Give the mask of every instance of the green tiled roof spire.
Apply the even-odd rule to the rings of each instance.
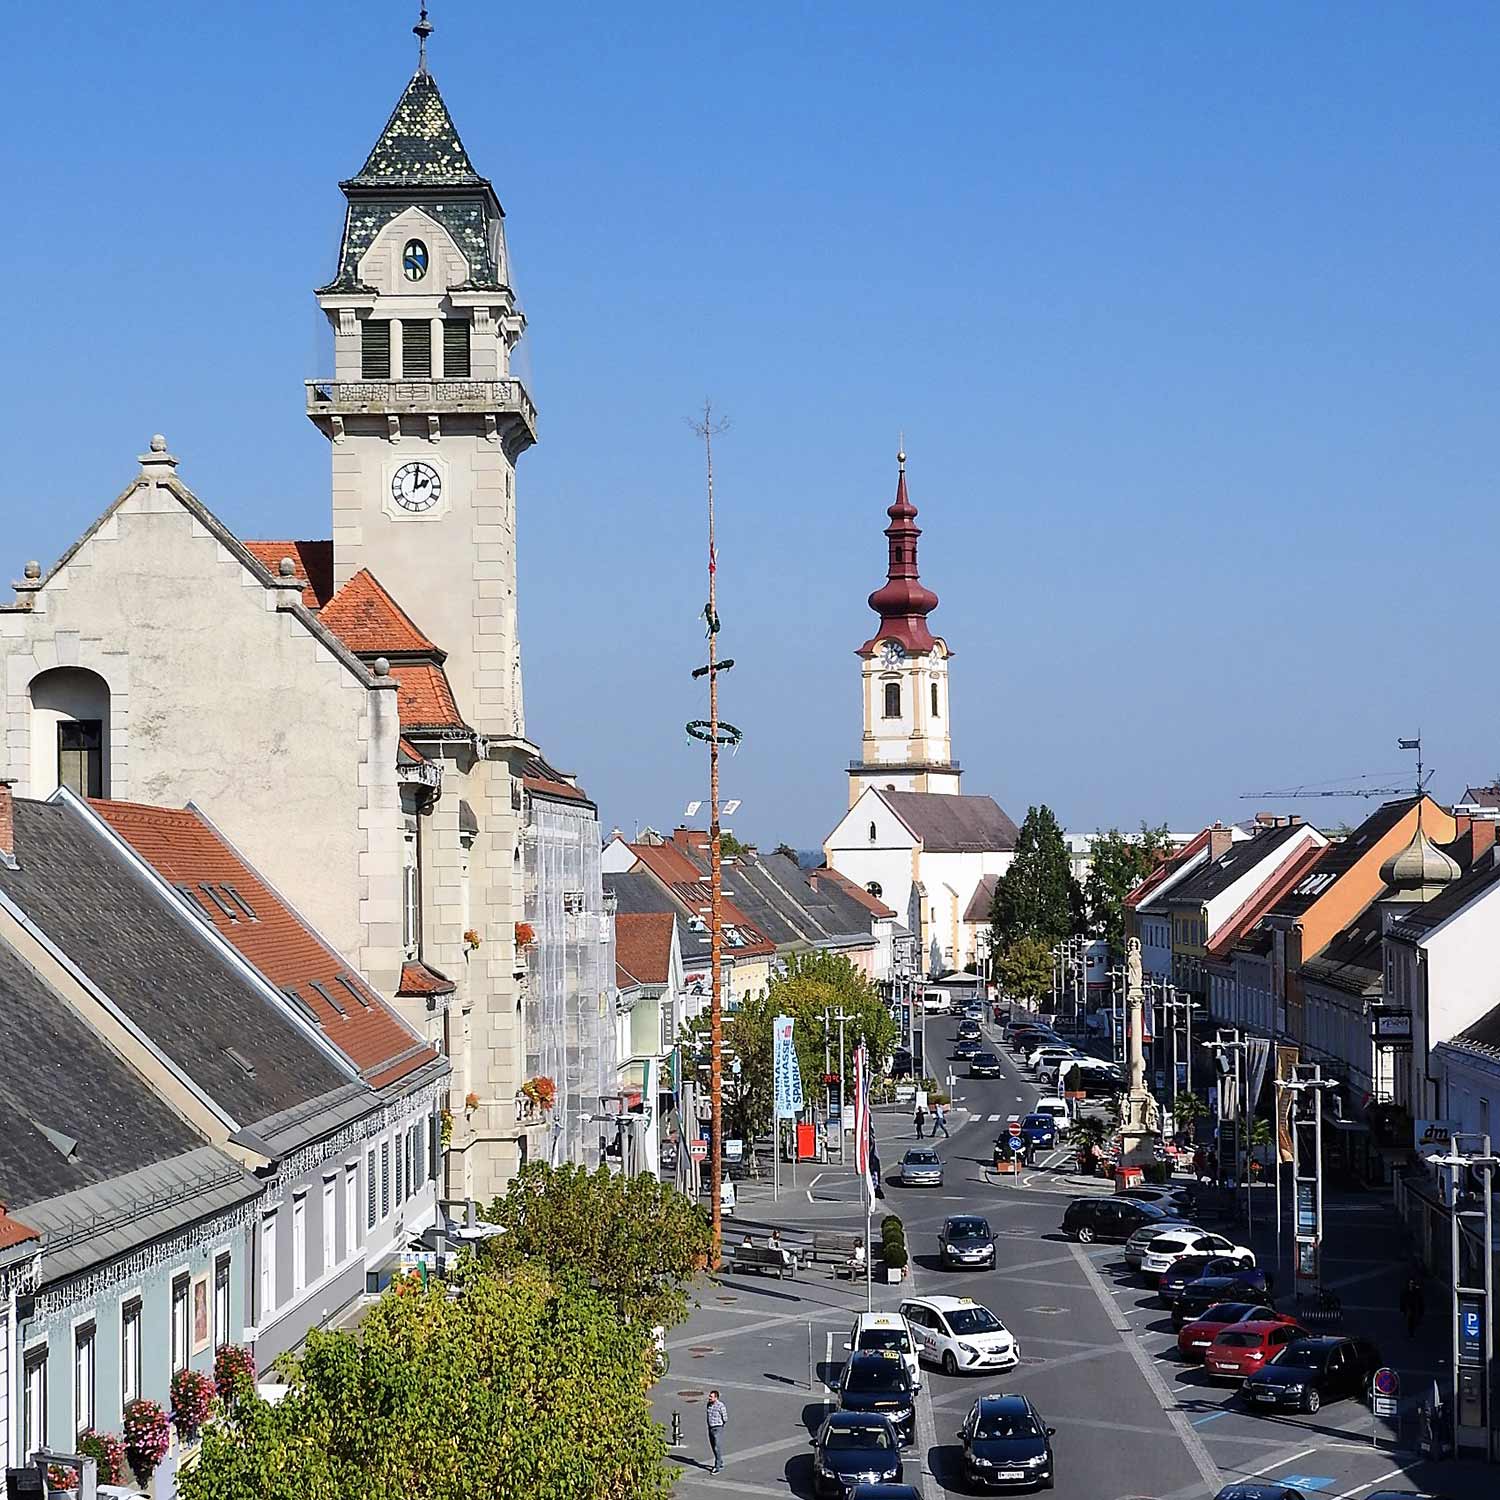
[[[475,172],[434,79],[425,69],[425,57],[422,68],[413,76],[361,170],[352,181],[357,185],[418,187],[431,186],[481,186],[484,180]]]

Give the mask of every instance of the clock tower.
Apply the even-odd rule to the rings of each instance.
[[[333,329],[333,377],[307,381],[307,415],[331,441],[334,583],[339,588],[363,568],[397,592],[425,632],[447,651],[446,670],[467,722],[481,735],[502,738],[524,735],[516,603],[515,461],[536,439],[536,410],[509,362],[526,324],[512,289],[501,205],[490,182],[475,171],[427,65],[425,11],[420,63],[359,173],[340,185],[348,202],[335,275],[316,295]]]
[[[863,700],[863,734],[860,759],[849,764],[850,807],[868,787],[906,791],[959,794],[961,769],[952,759],[949,716],[948,663],[952,654],[943,640],[931,633],[926,618],[938,605],[938,596],[923,586],[918,575],[916,509],[908,499],[904,452],[897,454],[899,470],[895,502],[888,510],[888,579],[867,601],[880,619],[874,635],[859,647]]]

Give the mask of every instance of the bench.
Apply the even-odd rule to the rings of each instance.
[[[740,1245],[733,1248],[731,1254],[731,1270],[754,1270],[762,1273],[774,1271],[782,1278],[795,1277],[796,1267],[796,1257],[787,1249],[756,1245]]]
[[[863,1237],[857,1233],[840,1231],[818,1230],[813,1232],[811,1249],[808,1258],[815,1261],[823,1260],[848,1261],[863,1245]]]

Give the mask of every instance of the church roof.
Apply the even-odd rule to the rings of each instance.
[[[991,873],[982,876],[976,885],[963,915],[963,922],[968,923],[977,923],[988,922],[993,908],[996,889],[1000,878],[998,874]]]
[[[882,799],[908,830],[920,840],[927,853],[1013,851],[1016,845],[1019,830],[1009,817],[990,796],[893,791],[874,788],[875,795]]]
[[[352,185],[387,187],[488,186],[474,169],[432,75],[420,71],[412,77],[359,173],[351,181]]]
[[[397,707],[403,735],[430,729],[463,729],[467,727],[458,709],[449,683],[441,667],[431,664],[393,664],[389,673],[398,685]]]
[[[353,575],[324,607],[321,616],[323,624],[332,631],[355,653],[393,656],[412,655],[441,656],[440,652],[366,568]]]
[[[242,545],[274,577],[279,576],[279,566],[282,558],[291,558],[296,569],[295,576],[303,585],[303,603],[310,610],[318,610],[334,596],[334,567],[333,544],[331,540],[297,541],[263,541],[247,540]]]

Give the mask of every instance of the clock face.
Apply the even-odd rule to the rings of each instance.
[[[404,277],[411,282],[423,279],[427,272],[429,259],[427,247],[422,241],[414,239],[406,243],[403,251],[402,264]]]
[[[888,668],[898,667],[904,659],[906,654],[903,646],[898,641],[890,640],[884,643],[881,649],[881,661]]]
[[[439,501],[442,491],[442,479],[436,470],[426,463],[413,461],[402,465],[392,476],[391,485],[392,496],[397,505],[408,512],[419,513],[431,510]]]

